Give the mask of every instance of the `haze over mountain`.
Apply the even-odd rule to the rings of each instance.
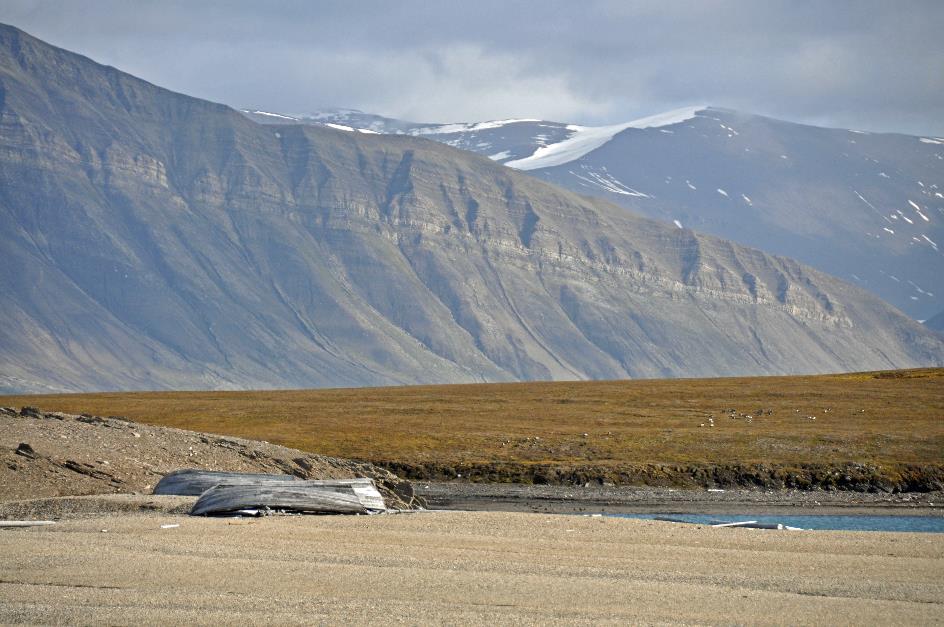
[[[376,132],[418,135],[483,155],[579,193],[602,197],[645,215],[791,257],[869,289],[917,319],[925,319],[944,308],[944,138],[871,133],[807,126],[733,111],[706,107],[692,107],[606,127],[584,127],[540,120],[513,120],[452,124],[415,124],[347,110],[328,111],[298,119],[306,123],[339,125]],[[248,114],[255,119],[271,124],[272,115]]]
[[[611,203],[574,194],[465,151],[421,138],[350,132],[301,124],[260,125],[228,107],[180,95],[47,44],[9,26],[0,26],[0,288],[0,390],[161,388],[308,387],[444,382],[812,372],[934,365],[944,362],[944,340],[865,291],[791,260],[641,217]]]

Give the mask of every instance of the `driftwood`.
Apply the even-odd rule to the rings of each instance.
[[[804,529],[790,526],[779,523],[761,523],[757,521],[739,521],[735,522],[709,521],[708,526],[714,528],[745,528],[775,530],[804,531]],[[695,522],[677,518],[662,516],[656,516],[653,520],[668,522],[688,524],[702,524]]]
[[[191,510],[191,515],[220,515],[244,513],[252,511],[285,511],[303,513],[332,514],[372,514],[386,511],[382,498],[370,479],[371,486],[330,486],[308,481],[295,481],[225,484],[216,485],[202,494]]]

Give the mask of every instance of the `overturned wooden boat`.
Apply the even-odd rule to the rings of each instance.
[[[373,480],[368,478],[305,480],[289,475],[257,473],[240,473],[187,469],[167,473],[154,488],[154,494],[200,497],[191,510],[191,515],[258,515],[275,512],[326,514],[373,514],[387,511],[386,505]]]
[[[292,475],[282,474],[252,473],[244,473],[202,470],[198,469],[183,469],[168,473],[158,483],[153,490],[153,494],[164,495],[187,496],[198,496],[207,490],[222,483],[233,484],[240,483],[258,485],[269,483],[301,482],[302,480]],[[373,480],[366,478],[348,479],[306,480],[306,483],[328,487],[346,487],[358,485],[375,487]]]
[[[335,514],[372,514],[385,512],[386,508],[382,497],[371,480],[367,479],[368,485],[362,482],[357,485],[325,485],[321,482],[309,481],[297,481],[221,484],[211,487],[201,495],[191,510],[191,515],[256,515],[272,513]]]
[[[296,477],[284,474],[244,473],[213,471],[209,471],[197,469],[184,469],[167,473],[155,486],[153,493],[159,495],[190,496],[198,496],[209,489],[224,482],[231,483],[248,482],[252,483],[297,481]]]

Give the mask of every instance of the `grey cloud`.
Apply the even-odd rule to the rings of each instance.
[[[424,121],[445,121],[530,116],[586,123],[614,122],[688,104],[707,103],[800,121],[856,128],[944,135],[944,3],[912,1],[761,2],[725,0],[692,0],[672,2],[418,2],[139,2],[90,0],[80,3],[6,0],[0,8],[0,18],[45,39],[175,90],[231,104],[300,113],[328,106],[342,106]]]

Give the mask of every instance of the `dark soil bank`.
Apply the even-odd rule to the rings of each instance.
[[[944,490],[944,464],[923,464],[874,465],[857,463],[784,465],[756,464],[621,465],[617,466],[589,465],[493,463],[446,465],[433,463],[419,464],[389,461],[377,464],[406,479],[422,481],[453,481],[458,479],[476,483],[510,483],[536,485],[581,486],[597,485],[666,487],[671,488],[744,488],[753,489],[846,491],[868,493],[924,493]]]
[[[944,491],[917,494],[859,493],[846,491],[754,490],[689,489],[634,487],[592,486],[588,487],[508,484],[481,484],[454,482],[416,483],[417,492],[433,509],[446,509],[587,514],[596,513],[668,513],[769,515],[774,514],[804,514],[837,515],[843,514],[944,516]]]

